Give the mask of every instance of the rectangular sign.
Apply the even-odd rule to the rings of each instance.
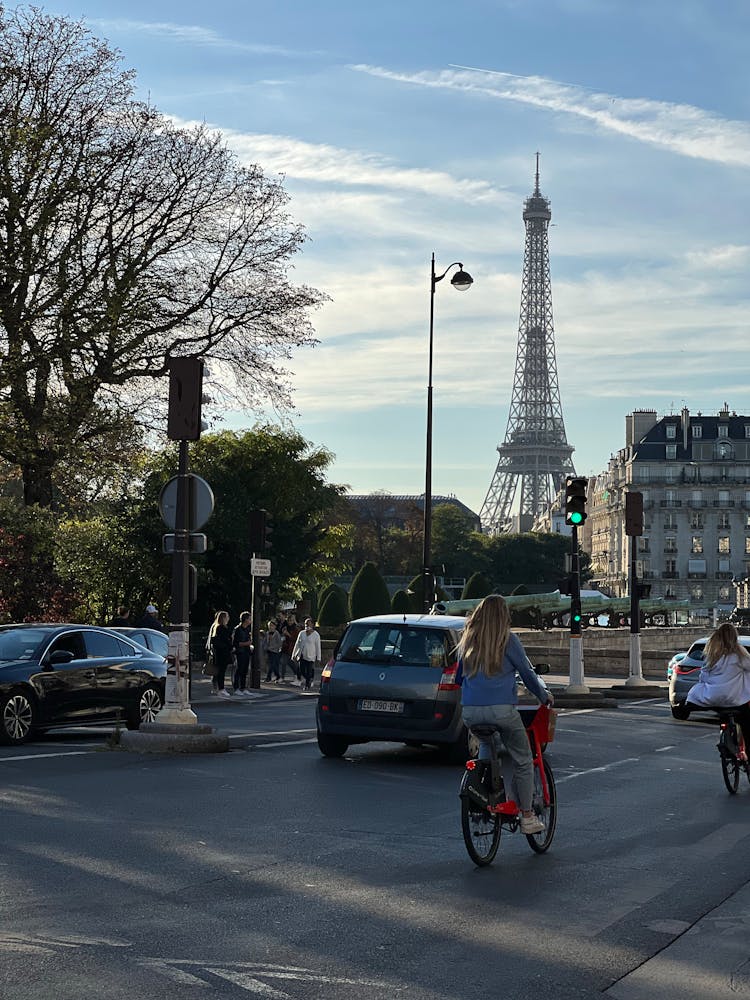
[[[251,575],[257,577],[268,577],[271,573],[271,562],[269,559],[253,558],[251,560]]]
[[[203,533],[191,532],[189,536],[189,552],[192,554],[204,554],[207,550],[207,536]],[[175,541],[176,537],[174,533],[167,533],[163,535],[163,553],[174,553],[175,549]]]

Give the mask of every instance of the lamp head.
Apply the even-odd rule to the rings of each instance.
[[[473,279],[469,273],[463,270],[463,264],[459,262],[459,270],[455,273],[451,279],[452,286],[458,290],[466,290],[473,284]]]

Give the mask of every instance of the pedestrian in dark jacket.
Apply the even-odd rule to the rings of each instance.
[[[242,697],[250,697],[246,687],[252,649],[251,616],[249,612],[243,612],[240,616],[239,622],[232,634],[232,645],[236,660],[236,664],[233,677],[233,686],[235,695]]]
[[[219,698],[230,698],[229,694],[225,689],[225,677],[227,669],[232,662],[233,646],[233,636],[229,624],[230,614],[225,611],[218,611],[209,631],[208,646],[213,657],[214,668],[213,683],[213,691]]]

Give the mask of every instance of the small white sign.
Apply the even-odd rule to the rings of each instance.
[[[257,577],[268,577],[271,573],[271,562],[269,559],[251,558],[251,575]]]

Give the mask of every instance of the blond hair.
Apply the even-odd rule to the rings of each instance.
[[[740,644],[737,631],[731,623],[725,622],[718,627],[713,633],[706,644],[704,652],[704,659],[708,667],[713,667],[718,660],[724,656],[735,654],[741,657],[748,657],[748,651]]]
[[[507,605],[502,596],[494,594],[486,597],[472,612],[467,621],[458,644],[457,649],[462,661],[464,673],[471,677],[480,671],[488,676],[493,676],[502,672],[504,655],[510,632],[510,615]]]
[[[229,621],[230,616],[228,612],[223,610],[216,612],[215,618],[209,630],[209,638],[213,638],[216,634],[217,630],[220,625],[225,624]]]

